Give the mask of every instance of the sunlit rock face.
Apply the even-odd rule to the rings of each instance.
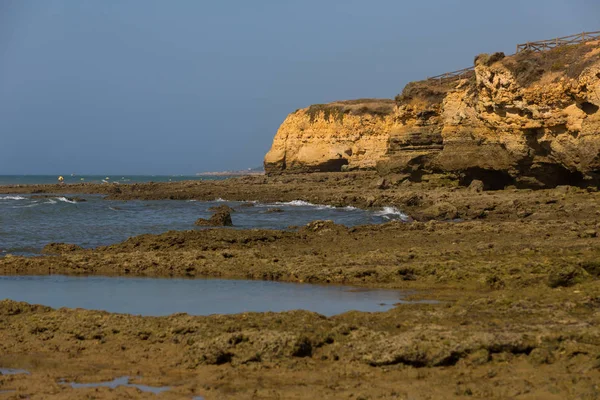
[[[267,173],[286,172],[338,171],[345,169],[374,169],[377,163],[387,152],[389,138],[395,124],[394,117],[395,104],[393,100],[365,99],[311,106],[307,108],[298,110],[288,116],[279,129],[274,139],[271,149],[265,157],[265,168]]]
[[[508,58],[501,54],[481,55],[476,58],[474,73],[458,80],[443,82],[431,80],[410,83],[394,101],[369,99],[315,105],[289,114],[277,133],[271,149],[265,158],[265,168],[268,174],[321,171],[335,171],[377,168],[382,175],[393,173],[410,174],[411,179],[419,179],[428,174],[450,173],[467,183],[474,179],[482,180],[488,188],[500,188],[512,184],[524,187],[544,187],[562,184],[598,184],[600,173],[600,50],[598,42],[584,45],[564,47],[543,53],[523,53]]]

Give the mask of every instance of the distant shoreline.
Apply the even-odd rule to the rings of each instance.
[[[264,171],[248,170],[241,170],[239,171],[224,171],[206,172],[196,173],[195,176],[243,176],[250,175],[255,176],[260,175],[264,175],[265,173]]]

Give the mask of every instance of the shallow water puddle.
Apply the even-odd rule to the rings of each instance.
[[[167,391],[172,388],[168,386],[160,387],[154,387],[145,385],[137,384],[133,384],[129,383],[130,378],[126,376],[116,378],[112,381],[95,383],[80,383],[61,381],[60,384],[67,384],[76,389],[81,388],[107,387],[111,389],[115,389],[120,386],[129,387],[133,387],[138,389],[144,392],[148,392],[152,393],[157,394]]]
[[[1,368],[0,369],[0,375],[9,375],[26,374],[30,374],[30,372],[26,370],[21,369]]]
[[[87,309],[147,316],[163,316],[179,313],[194,315],[229,314],[248,312],[279,312],[293,310],[307,310],[330,316],[350,311],[374,312],[390,310],[396,303],[417,303],[401,300],[407,293],[396,290],[368,289],[345,286],[304,284],[261,281],[209,279],[174,279],[103,277],[99,276],[75,277],[53,275],[49,276],[0,276],[0,299],[4,298],[58,308],[62,307]]]
[[[30,373],[29,371],[21,369],[4,368],[0,368],[0,376],[3,375],[12,375],[25,374],[29,375]],[[5,394],[15,393],[17,391],[15,390],[0,390],[0,395]]]

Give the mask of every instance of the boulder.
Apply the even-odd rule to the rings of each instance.
[[[473,180],[470,184],[468,188],[470,191],[478,193],[483,191],[484,189],[484,183],[480,180]]]
[[[414,213],[413,218],[418,221],[425,222],[423,221],[438,220],[452,220],[458,217],[458,212],[456,207],[449,203],[445,202],[439,202],[423,210]]]
[[[200,226],[233,226],[230,212],[226,211],[219,211],[212,216],[208,219],[200,218],[195,222],[195,225]]]

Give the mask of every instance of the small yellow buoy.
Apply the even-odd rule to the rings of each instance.
[[[59,176],[58,179],[59,183],[63,183],[64,179],[63,176]]]

